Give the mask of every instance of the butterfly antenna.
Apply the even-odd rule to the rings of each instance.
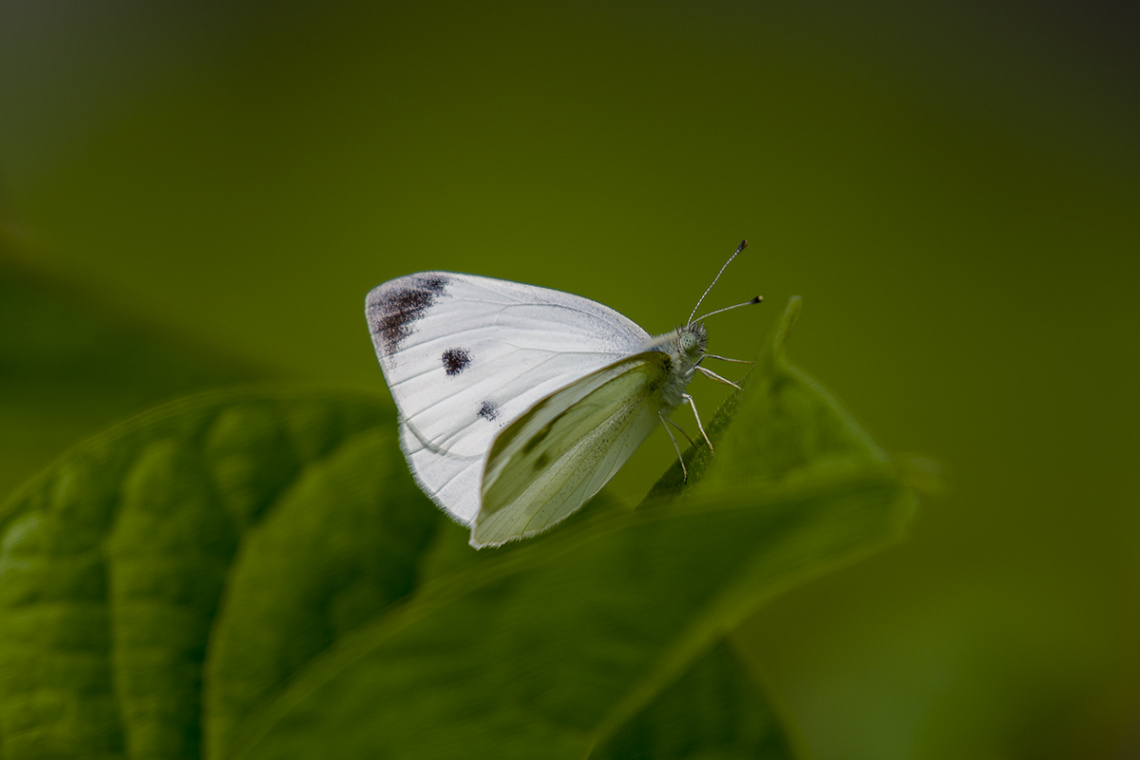
[[[723,265],[706,290],[698,300],[691,313],[687,324],[693,324],[693,317],[696,313],[704,299],[714,286],[727,267],[739,254],[743,249],[747,247],[747,240],[743,240],[735,251]]]
[[[759,295],[748,301],[713,311],[703,315],[695,320],[691,320],[690,324],[694,321],[699,322],[710,316],[738,308],[746,306],[758,304],[763,302],[763,296]]]

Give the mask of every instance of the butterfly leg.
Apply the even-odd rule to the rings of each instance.
[[[705,354],[702,358],[706,358],[715,359],[731,363],[754,364],[754,361],[736,359],[717,355]]]
[[[708,446],[711,454],[714,450],[713,446],[706,433],[703,427],[692,396],[688,394],[683,394],[682,398],[689,404],[693,411],[699,431]]]
[[[667,423],[671,421],[665,416],[663,412],[659,412],[659,416],[666,431],[670,438],[678,457],[682,471],[683,477],[683,482],[687,484],[687,470],[683,458],[676,440]]]
[[[715,381],[733,387],[740,391],[740,386],[708,369],[697,365],[696,369],[702,373],[705,376]]]

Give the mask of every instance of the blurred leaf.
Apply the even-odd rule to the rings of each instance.
[[[101,756],[198,757],[203,706],[224,705],[212,718],[218,730],[248,702],[256,700],[355,624],[412,590],[414,561],[438,516],[413,485],[391,434],[391,416],[373,399],[231,393],[179,402],[139,418],[81,446],[10,500],[0,514],[0,731],[5,757],[94,757]],[[209,680],[205,701],[202,677],[207,655],[227,671]],[[242,614],[264,625],[252,633],[241,626]],[[249,645],[236,652],[234,638]]]
[[[614,734],[604,745],[590,754],[591,760],[671,760],[675,758],[689,760],[727,760],[731,758],[767,758],[771,760],[794,757],[779,721],[728,645],[722,641],[695,662],[688,672],[662,691],[648,706]]]
[[[118,311],[72,283],[45,274],[25,265],[14,255],[0,228],[0,324],[7,326],[0,333],[0,447],[0,497],[8,494],[12,488],[76,441],[150,405],[199,389],[257,378],[265,374],[148,325],[143,318]]]
[[[789,374],[779,350],[756,370],[732,417],[720,415],[718,450],[700,484],[679,499],[634,512],[597,509],[551,534],[497,551],[467,550],[465,531],[449,523],[417,489],[400,455],[390,414],[373,398],[247,392],[199,397],[165,407],[83,444],[0,509],[0,743],[7,756],[290,757],[586,757],[791,757],[781,725],[721,640],[748,613],[789,585],[896,538],[910,513],[913,497],[882,456],[817,387]],[[764,468],[731,449],[756,440],[792,454]],[[782,418],[793,409],[804,427]]]
[[[428,585],[414,598],[345,641],[302,674],[246,724],[235,757],[312,757],[325,750],[339,757],[363,757],[384,746],[398,755],[425,757],[578,757],[619,730],[755,606],[822,565],[854,554],[895,534],[905,499],[896,481],[872,478],[770,498],[703,500],[591,523],[588,530],[562,530]]]

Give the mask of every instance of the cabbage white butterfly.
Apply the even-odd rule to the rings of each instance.
[[[680,449],[667,423],[669,414],[684,402],[692,407],[702,437],[708,442],[687,386],[697,371],[721,383],[734,384],[700,365],[706,354],[707,333],[701,321],[692,319],[713,284],[702,295],[685,326],[655,337],[616,311],[582,297],[544,288],[466,274],[423,272],[388,281],[368,293],[365,310],[376,354],[398,410],[401,447],[419,485],[453,520],[471,526],[471,546],[495,546],[544,531],[575,512],[611,479],[658,424],[664,425],[680,458]],[[744,240],[717,274],[712,284],[747,244]]]

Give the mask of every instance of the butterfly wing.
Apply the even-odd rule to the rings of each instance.
[[[496,436],[541,399],[616,361],[642,350],[649,337],[644,330],[618,312],[579,296],[529,285],[463,274],[425,272],[389,281],[372,290],[366,298],[366,311],[374,347],[400,415],[400,438],[409,466],[426,493],[456,520],[468,525],[479,510],[484,462]]]
[[[673,371],[671,356],[662,352],[651,351],[627,357],[591,374],[541,400],[498,436],[488,457],[482,487],[482,506],[475,519],[471,540],[473,547],[492,546],[544,531],[576,511],[608,482],[659,422],[659,412],[667,406],[662,392]]]

